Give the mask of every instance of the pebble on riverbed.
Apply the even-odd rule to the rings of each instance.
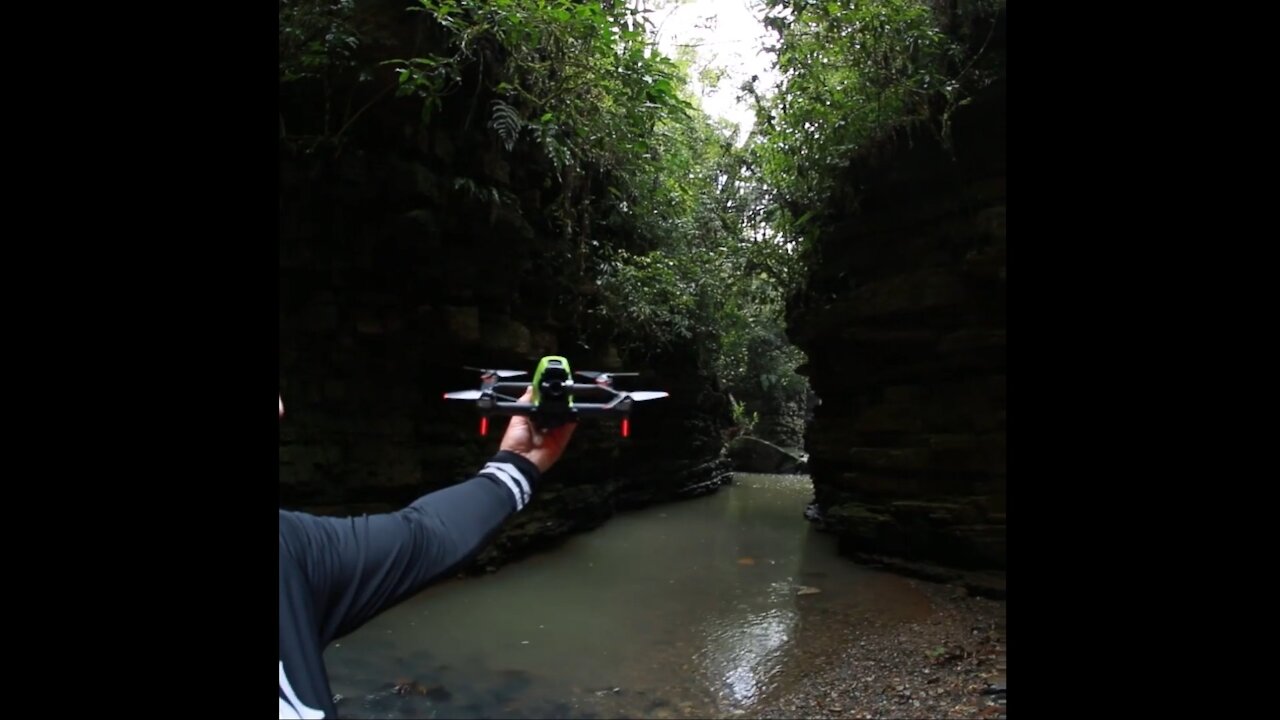
[[[743,716],[755,718],[1005,718],[1005,603],[959,593],[949,586],[913,580],[913,584],[928,596],[932,607],[929,618],[917,621],[868,620],[855,626],[838,618],[802,638],[799,654],[773,693]]]

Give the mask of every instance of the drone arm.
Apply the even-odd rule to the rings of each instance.
[[[612,388],[594,383],[565,383],[565,389],[575,394],[584,393],[604,393],[617,394]],[[502,390],[515,390],[521,393],[530,387],[530,383],[496,382],[490,387],[496,392]]]
[[[608,403],[575,403],[574,408],[580,416],[624,416],[628,414],[630,410],[628,407],[621,405],[616,402]]]
[[[503,417],[507,416],[526,415],[530,413],[536,406],[531,403],[520,402],[516,401],[510,402],[504,401],[500,401],[495,403],[492,407],[482,409],[482,413],[486,415]]]
[[[518,390],[522,392],[531,386],[531,382],[496,382],[491,386],[495,390],[501,389],[512,390]]]

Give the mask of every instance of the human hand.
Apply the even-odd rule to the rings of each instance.
[[[512,416],[500,445],[500,450],[506,450],[522,455],[532,462],[544,473],[555,464],[563,452],[576,428],[577,422],[558,427],[545,433],[539,433],[527,416]],[[531,385],[518,400],[523,403],[531,402],[533,395]]]

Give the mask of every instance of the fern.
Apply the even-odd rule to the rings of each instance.
[[[572,155],[569,147],[556,138],[556,132],[555,128],[540,124],[530,123],[529,127],[537,141],[553,164],[558,178],[563,180],[563,169],[572,162]]]
[[[517,139],[524,122],[518,112],[511,106],[499,100],[493,100],[493,116],[488,126],[497,131],[507,151],[511,151]]]
[[[481,185],[466,177],[455,177],[453,187],[457,190],[464,191],[469,199],[495,207],[504,205],[512,207],[519,211],[519,198],[509,190],[502,189],[489,185]]]

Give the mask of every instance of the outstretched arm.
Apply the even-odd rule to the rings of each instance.
[[[311,584],[325,643],[353,631],[384,610],[427,586],[483,549],[507,519],[527,505],[546,470],[558,460],[575,427],[565,426],[543,436],[536,433],[525,417],[512,417],[499,451],[472,479],[425,495],[398,512],[349,518],[325,518],[293,513],[281,513],[281,535],[305,569]]]
[[[513,453],[499,452],[474,478],[423,496],[404,509],[389,513],[340,518],[281,513],[282,536],[286,536],[286,522],[294,527],[291,538],[300,546],[301,563],[312,588],[320,634],[326,643],[351,632],[391,606],[418,591],[479,551],[510,516],[524,507],[538,483],[540,472],[526,459]]]

